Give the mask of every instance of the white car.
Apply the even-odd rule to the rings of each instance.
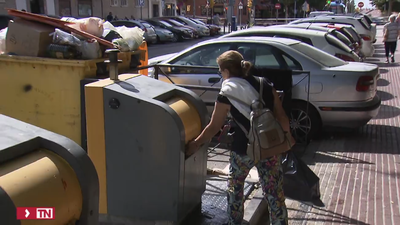
[[[355,28],[358,33],[363,39],[363,45],[361,51],[365,56],[369,57],[373,55],[375,51],[373,44],[375,42],[376,30],[376,26],[374,32],[374,27],[369,24],[363,16],[358,18],[347,16],[320,16],[312,18],[306,18],[297,20],[288,24],[312,23],[327,23],[332,25],[341,24],[345,24],[350,25]]]
[[[325,31],[311,30],[307,30],[300,27],[296,28],[292,27],[278,26],[268,26],[270,27],[256,28],[252,28],[238,31],[230,33],[219,38],[234,37],[264,36],[267,37],[281,37],[295,39],[316,47],[317,48],[346,61],[351,61],[360,62],[361,60],[359,56],[348,46],[333,35]]]
[[[217,57],[229,50],[235,50],[242,53],[245,59],[251,62],[258,69],[303,70],[311,72],[309,91],[310,106],[307,111],[307,99],[308,83],[306,74],[301,73],[292,75],[293,82],[291,112],[290,116],[292,132],[300,141],[306,134],[310,137],[316,134],[321,126],[330,126],[354,128],[364,125],[379,112],[381,101],[378,95],[376,82],[379,77],[379,69],[377,65],[357,62],[346,62],[314,47],[296,40],[284,38],[258,37],[234,37],[209,40],[201,42],[167,58],[161,64],[168,64],[172,66],[161,68],[168,78],[160,72],[159,79],[163,81],[185,86],[190,89],[190,86],[213,87],[213,90],[206,90],[192,89],[198,94],[208,107],[211,112],[223,80],[218,73]],[[279,74],[270,74],[273,78],[279,78]]]

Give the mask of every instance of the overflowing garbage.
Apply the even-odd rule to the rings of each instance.
[[[129,52],[137,50],[143,42],[144,31],[137,27],[131,28],[123,26],[119,27],[114,27],[111,23],[102,21],[104,20],[94,17],[78,19],[67,17],[61,19],[47,18],[42,16],[29,13],[24,13],[16,10],[12,12],[18,15],[15,19],[10,21],[7,28],[0,30],[0,54],[36,57],[43,57],[61,59],[81,59],[85,60],[102,58],[106,49],[113,47],[118,49],[122,52]]]

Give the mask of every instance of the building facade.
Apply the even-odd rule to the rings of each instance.
[[[195,17],[212,18],[213,15],[218,14],[223,22],[226,17],[229,4],[227,0],[213,0],[215,1],[209,0],[178,0],[177,6],[178,6],[177,12],[181,15],[192,16],[194,11]],[[233,16],[236,16],[237,23],[241,19],[242,24],[247,23],[248,19],[248,14],[249,14],[247,6],[247,0],[234,0],[233,7]],[[239,4],[241,3],[243,8],[239,10]],[[207,8],[207,2],[209,3]]]
[[[77,18],[92,17],[99,17],[105,19],[110,12],[119,19],[130,18],[134,17],[135,19],[156,17],[163,16],[171,16],[176,15],[177,8],[177,4],[176,0],[0,0],[0,14],[6,14],[5,8],[12,8],[20,10],[24,9],[28,12],[51,15],[64,16],[71,16]]]

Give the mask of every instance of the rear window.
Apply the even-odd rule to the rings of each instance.
[[[362,17],[357,19],[363,27],[367,29],[368,30],[372,29],[371,28],[371,25],[369,24],[365,18],[366,17]]]
[[[317,62],[326,67],[332,67],[341,66],[347,64],[346,62],[325,52],[314,47],[303,43],[298,43],[290,46],[291,47],[296,50],[300,52]]]
[[[354,28],[343,28],[348,32],[355,38],[357,42],[361,41],[361,38]]]
[[[333,30],[331,34],[338,39],[348,46],[352,46],[353,43],[343,34],[336,30]]]
[[[335,47],[340,49],[346,52],[351,52],[352,50],[346,45],[338,39],[332,35],[331,34],[327,34],[326,33],[325,38],[329,44],[335,46]]]

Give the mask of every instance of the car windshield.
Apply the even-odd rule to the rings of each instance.
[[[159,21],[160,23],[167,27],[172,27],[172,25],[164,21]]]
[[[290,46],[291,47],[296,50],[300,52],[319,63],[326,67],[332,67],[341,66],[346,64],[346,62],[325,52],[307,44],[303,43],[297,43]]]
[[[142,22],[143,25],[147,28],[152,28],[152,26],[150,24]]]
[[[206,25],[206,24],[199,20],[195,19],[193,21],[197,23],[202,25]]]
[[[183,24],[177,21],[173,20],[167,20],[176,26],[181,26],[179,27],[184,26]]]

